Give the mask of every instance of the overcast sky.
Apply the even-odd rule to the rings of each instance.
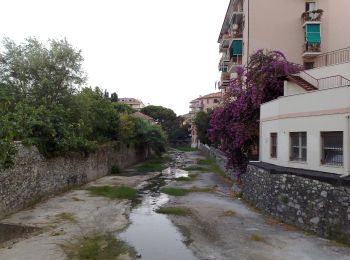
[[[0,18],[0,38],[8,37],[19,43],[29,36],[34,36],[43,41],[49,38],[61,38],[66,37],[73,46],[81,50],[85,59],[84,68],[88,74],[88,84],[92,86],[98,86],[111,92],[117,92],[120,97],[136,97],[147,103],[168,107],[172,109],[178,114],[184,114],[188,112],[189,101],[198,97],[215,91],[215,81],[219,79],[217,68],[219,57],[217,40],[229,0],[58,0],[0,0],[1,13]]]

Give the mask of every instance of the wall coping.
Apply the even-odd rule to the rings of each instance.
[[[295,176],[303,177],[309,179],[327,183],[332,184],[336,186],[350,186],[350,176],[342,177],[341,176],[341,175],[324,172],[295,168],[285,167],[272,164],[263,162],[251,162],[248,164],[256,167],[261,168],[267,171],[271,174],[285,174]]]

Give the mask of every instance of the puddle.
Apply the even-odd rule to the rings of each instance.
[[[138,206],[134,207],[130,215],[131,224],[123,233],[116,234],[118,238],[122,239],[135,248],[137,252],[141,255],[141,259],[152,260],[161,260],[165,259],[169,260],[176,259],[185,259],[187,260],[196,259],[191,250],[185,245],[186,239],[169,219],[166,215],[156,213],[155,210],[157,209],[169,201],[168,195],[162,193],[158,190],[176,176],[188,176],[188,173],[184,171],[172,168],[169,168],[163,171],[163,175],[152,180],[149,187],[141,191],[141,202]]]
[[[7,224],[1,224],[0,222],[0,243],[3,243],[13,239],[25,237],[32,233],[37,232],[41,229],[39,228],[26,226]]]

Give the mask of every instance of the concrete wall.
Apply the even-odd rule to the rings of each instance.
[[[0,219],[8,215],[23,209],[33,204],[42,199],[66,190],[77,185],[81,185],[106,175],[110,172],[112,165],[117,165],[122,168],[126,167],[142,160],[146,157],[145,153],[137,153],[134,148],[120,147],[111,145],[99,147],[95,153],[91,154],[87,157],[77,156],[62,157],[50,159],[45,159],[38,151],[35,147],[30,148],[26,148],[18,144],[18,154],[16,160],[15,167],[0,173]]]
[[[296,95],[283,97],[273,101],[266,103],[261,106],[261,117],[260,160],[264,162],[287,167],[307,169],[347,175],[350,174],[350,135],[349,131],[350,125],[349,119],[350,111],[350,87],[336,88]],[[344,166],[326,166],[321,164],[321,131],[343,131],[344,162]],[[290,161],[290,143],[289,132],[307,132],[307,162],[294,162]],[[277,133],[277,158],[270,158],[270,133]]]
[[[350,188],[348,187],[335,185],[319,181],[287,174],[272,174],[268,171],[254,165],[249,165],[246,173],[242,175],[242,181],[243,185],[242,194],[244,199],[263,211],[288,223],[296,225],[306,230],[312,231],[322,236],[349,241],[350,243]]]

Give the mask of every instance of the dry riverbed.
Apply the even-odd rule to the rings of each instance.
[[[3,232],[9,232],[13,234],[16,230],[20,229],[17,225],[28,227],[35,227],[35,229],[27,232],[18,233],[18,238],[13,239],[2,244],[0,250],[0,259],[31,260],[68,259],[63,250],[74,251],[75,243],[82,239],[92,236],[99,236],[102,234],[108,234],[125,229],[129,223],[128,217],[131,206],[130,200],[122,199],[111,199],[107,197],[94,195],[85,188],[108,186],[111,187],[131,187],[139,189],[147,185],[147,180],[154,177],[160,173],[152,173],[152,174],[128,177],[118,176],[107,176],[89,184],[87,186],[67,192],[63,194],[49,199],[36,205],[32,208],[17,213],[1,221],[2,224],[11,224],[14,226],[3,226]],[[124,250],[126,253],[119,259],[132,259],[133,257],[128,255],[129,250]]]
[[[80,188],[52,198],[33,207],[15,214],[0,222],[14,226],[4,226],[0,224],[0,232],[12,234],[15,238],[2,244],[0,251],[0,260],[11,259],[19,260],[82,259],[129,259],[162,260],[217,259],[221,260],[244,259],[271,260],[288,259],[350,259],[350,248],[307,234],[300,230],[265,216],[245,204],[241,199],[234,196],[231,191],[232,183],[223,177],[218,168],[211,162],[197,152],[186,152],[172,151],[170,155],[172,159],[167,169],[160,173],[158,169],[160,165],[149,163],[122,174],[127,176],[107,176]],[[142,174],[141,172],[152,168],[157,169],[154,173]],[[0,239],[4,239],[8,240],[8,236],[2,235]],[[131,199],[137,195],[138,203]],[[115,187],[123,187],[122,190],[114,190]],[[98,252],[99,247],[104,251]],[[118,258],[113,257],[118,254]]]

